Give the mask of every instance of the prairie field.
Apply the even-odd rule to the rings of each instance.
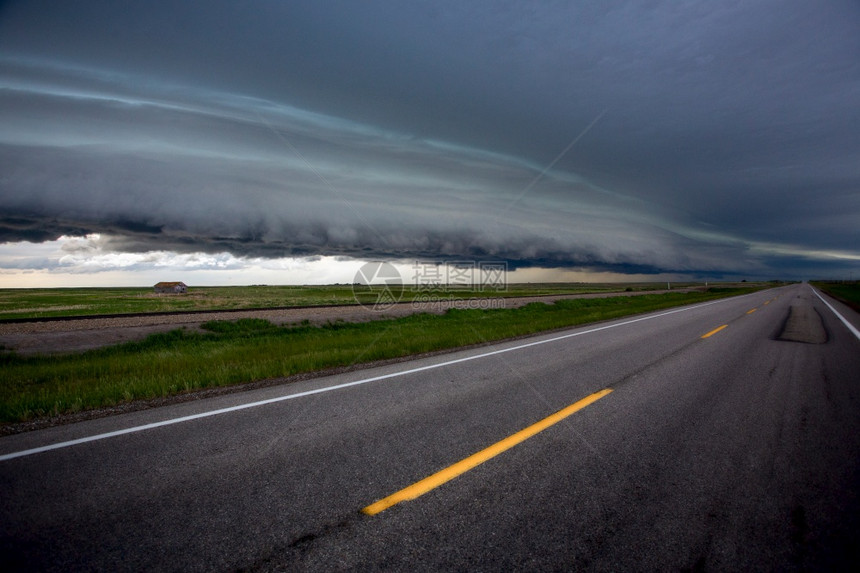
[[[202,389],[240,385],[262,380],[286,379],[297,374],[337,368],[478,344],[752,292],[762,286],[747,285],[649,294],[556,300],[552,305],[537,301],[515,309],[451,309],[441,315],[425,313],[361,323],[335,321],[322,325],[300,324],[279,326],[262,319],[220,320],[203,324],[203,333],[180,329],[151,335],[144,340],[84,352],[55,355],[23,356],[0,350],[0,423],[11,423],[51,417],[149,399],[169,397]]]
[[[12,319],[28,319],[92,315],[218,310],[357,304],[373,303],[378,295],[371,287],[356,285],[298,286],[260,286],[190,287],[185,294],[156,294],[151,287],[109,288],[0,289],[0,322]],[[429,295],[451,298],[507,297],[625,291],[655,290],[665,288],[664,283],[594,284],[518,284],[499,289],[450,286],[435,290],[404,285],[401,301],[408,302]],[[672,288],[679,288],[693,284],[676,284]]]

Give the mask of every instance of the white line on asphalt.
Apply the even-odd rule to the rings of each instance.
[[[860,341],[860,331],[856,328],[832,306],[819,294],[815,288],[810,287],[816,295],[845,325],[855,336]]]
[[[680,308],[665,312],[567,334],[555,337],[434,364],[317,389],[239,405],[123,429],[6,454],[0,455],[0,461],[3,461],[90,442],[213,416],[332,391],[382,380],[411,374],[500,354],[601,331],[691,310],[731,300],[737,300],[736,296],[691,306]]]

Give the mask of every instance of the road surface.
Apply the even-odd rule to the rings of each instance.
[[[366,570],[854,570],[860,551],[860,316],[803,284],[347,374],[0,438],[0,552],[3,570],[173,570],[177,571]]]

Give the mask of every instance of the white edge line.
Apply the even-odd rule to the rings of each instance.
[[[829,303],[819,294],[815,288],[810,286],[816,295],[845,325],[854,335],[860,341],[860,331],[856,328],[843,316]]]
[[[448,361],[331,386],[210,411],[85,437],[6,454],[0,455],[0,461],[4,461],[90,442],[218,415],[270,404],[337,390],[451,365],[579,336],[699,308],[731,300],[737,300],[738,296],[721,299],[665,312],[567,334],[537,341]],[[849,325],[856,334],[858,332]]]

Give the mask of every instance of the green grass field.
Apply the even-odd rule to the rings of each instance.
[[[304,306],[334,304],[356,304],[351,288],[347,286],[250,286],[246,287],[192,287],[187,294],[155,294],[152,288],[104,288],[6,289],[0,290],[0,320],[16,318],[40,318],[45,317],[203,310],[239,309],[287,306]]]
[[[856,310],[860,311],[860,282],[856,281],[848,282],[844,281],[838,282],[831,282],[817,281],[812,284],[823,291],[844,302]]]
[[[340,322],[323,326],[277,326],[259,319],[207,323],[205,335],[179,330],[151,336],[145,340],[77,354],[25,357],[8,352],[0,354],[0,422],[16,422],[109,406],[128,401],[167,396],[203,388],[240,384],[260,380],[480,343],[751,292],[757,287],[723,288],[703,292],[648,294],[632,297],[562,300],[553,304],[533,303],[517,309],[495,310],[450,310],[444,315],[419,314],[397,319],[357,323]]]
[[[187,294],[155,294],[152,288],[65,288],[43,289],[0,289],[0,321],[12,319],[69,316],[204,310],[245,309],[274,307],[357,304],[356,293],[360,302],[374,302],[377,296],[366,287],[357,286],[354,292],[352,285],[333,285],[329,286],[257,286],[235,287],[190,287]],[[496,296],[510,297],[555,294],[568,294],[633,290],[651,290],[665,287],[665,283],[643,283],[639,284],[539,284],[511,285],[505,290],[481,290],[463,287],[446,287],[444,292],[429,291],[406,286],[401,300],[407,302],[429,293],[446,297],[465,298]]]

